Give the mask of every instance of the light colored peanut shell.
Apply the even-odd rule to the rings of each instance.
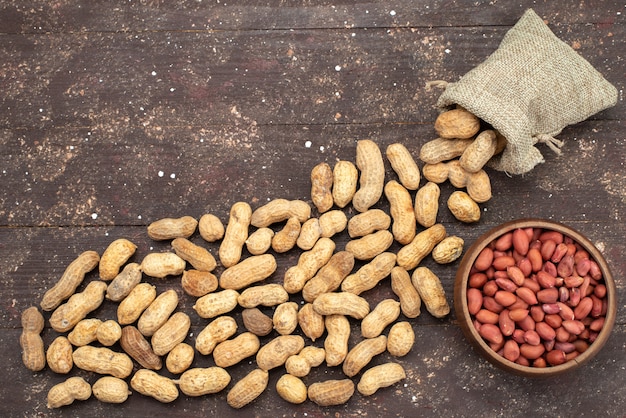
[[[371,368],[364,372],[357,386],[357,389],[362,395],[367,396],[373,395],[378,389],[390,386],[406,378],[406,374],[403,367],[399,364],[395,363],[385,363]]]
[[[457,236],[450,236],[445,238],[439,243],[435,246],[432,252],[432,257],[434,261],[440,264],[446,264],[451,263],[458,259],[461,255],[463,251],[464,245],[464,240]]]
[[[393,169],[397,174],[401,184],[408,190],[417,190],[420,183],[420,172],[416,162],[407,148],[403,144],[395,143],[388,146],[386,150],[386,155]]]
[[[225,368],[236,364],[245,359],[254,355],[259,351],[260,345],[260,341],[257,336],[249,332],[245,332],[232,339],[223,341],[215,347],[212,354],[216,365]]]
[[[237,303],[244,308],[253,308],[259,306],[275,306],[288,301],[289,295],[281,284],[271,283],[270,284],[255,286],[245,289],[237,299]]]
[[[118,302],[124,299],[136,285],[140,283],[142,278],[141,266],[137,263],[128,263],[123,269],[108,285],[106,294],[106,298],[114,302]]]
[[[143,312],[152,302],[156,297],[156,288],[154,285],[147,283],[140,283],[133,288],[133,289],[126,298],[123,299],[118,306],[117,313],[117,320],[120,325],[127,325],[133,323],[140,317]]]
[[[254,283],[264,280],[273,274],[278,266],[275,257],[271,254],[262,254],[264,255],[252,256],[247,258],[223,271],[220,277],[219,282],[221,288],[239,290],[247,287]]]
[[[300,200],[275,199],[254,210],[251,217],[250,224],[258,228],[267,227],[275,223],[281,222],[295,216],[301,224],[310,218],[311,212],[311,208],[307,202]]]
[[[473,223],[479,221],[481,213],[480,208],[476,202],[474,202],[468,194],[462,191],[455,191],[449,196],[447,203],[449,209],[456,219],[465,223]]]
[[[351,398],[355,390],[355,386],[353,381],[349,379],[343,379],[339,380],[334,379],[321,382],[317,382],[310,385],[308,389],[308,398],[319,406],[331,406],[344,404]]]
[[[410,322],[406,321],[402,321],[400,322],[396,322],[391,328],[387,337],[387,350],[392,356],[399,357],[407,355],[413,347],[415,340],[415,334]]]
[[[380,230],[387,230],[391,224],[391,217],[384,211],[380,209],[368,209],[370,210],[354,215],[348,222],[348,233],[351,238],[362,237]]]
[[[185,395],[195,397],[209,394],[218,393],[227,387],[231,380],[231,376],[225,369],[218,367],[208,367],[206,368],[195,368],[185,371],[181,376],[178,382],[179,388]]]
[[[436,224],[431,227],[417,234],[413,241],[400,249],[397,254],[397,264],[408,271],[414,269],[433,249],[438,243],[446,237],[446,232],[445,227],[441,224]]]
[[[310,177],[311,179],[311,198],[319,213],[323,213],[331,209],[334,203],[332,194],[333,178],[333,171],[328,163],[323,162],[318,164],[312,169]]]
[[[128,385],[125,380],[110,376],[103,376],[94,383],[92,389],[93,395],[101,402],[107,403],[120,404],[126,401],[131,393]]]
[[[171,244],[173,249],[178,256],[192,265],[196,270],[203,271],[211,271],[215,269],[217,263],[214,257],[207,249],[197,245],[185,238],[175,238]]]
[[[268,251],[271,246],[273,237],[275,233],[272,229],[268,227],[258,229],[249,235],[245,243],[247,249],[250,254],[255,255],[260,255],[264,254]]]
[[[413,285],[409,273],[403,268],[399,266],[395,266],[391,271],[391,284],[392,290],[398,297],[400,301],[400,307],[403,314],[408,318],[415,318],[420,315],[421,307],[421,299],[418,292]]]
[[[53,372],[61,374],[68,374],[73,367],[73,357],[72,359],[73,348],[69,340],[64,336],[58,336],[50,345],[47,350],[46,355],[47,364]]]
[[[438,318],[442,318],[448,315],[450,310],[443,287],[440,280],[431,270],[426,267],[419,267],[412,273],[412,282],[419,294],[426,308],[430,314]]]
[[[345,250],[352,253],[357,260],[370,260],[387,250],[392,245],[394,238],[393,234],[387,230],[381,230],[371,234],[349,241],[345,246]]]
[[[358,171],[355,165],[349,161],[341,160],[336,163],[333,169],[333,185],[332,194],[335,205],[341,208],[346,207],[352,200],[357,188],[358,180]]]
[[[226,289],[226,290],[210,293],[196,300],[196,302],[192,307],[201,318],[213,318],[231,311],[237,307],[239,294],[236,290],[230,289]]]
[[[389,276],[396,263],[396,255],[391,252],[383,252],[368,263],[359,268],[356,272],[347,276],[340,285],[343,292],[349,292],[358,295],[375,287],[380,281]]]
[[[176,345],[168,354],[166,358],[166,367],[169,372],[173,374],[180,374],[186,371],[191,365],[194,359],[195,349],[191,346],[183,342]]]
[[[198,225],[198,229],[199,233],[204,240],[208,242],[214,242],[219,240],[223,238],[225,231],[224,225],[218,217],[212,214],[205,214],[201,216]]]
[[[245,202],[236,202],[231,207],[228,221],[223,239],[218,250],[219,258],[223,266],[227,268],[236,264],[240,261],[243,247],[248,237],[248,230],[250,223],[252,212],[250,205]]]
[[[191,324],[191,320],[187,314],[179,311],[175,313],[159,328],[152,334],[151,343],[154,353],[160,356],[169,353],[174,347],[180,343],[187,337]]]
[[[349,377],[353,377],[369,364],[373,357],[382,353],[387,349],[387,336],[382,335],[372,338],[367,338],[361,341],[350,350],[343,362],[342,369],[345,375]]]
[[[45,293],[40,303],[41,308],[45,311],[51,311],[58,307],[62,302],[74,294],[79,285],[83,282],[85,275],[96,267],[100,260],[100,255],[94,251],[85,251],[69,264],[61,277],[57,283]]]
[[[415,196],[414,213],[417,222],[425,228],[429,228],[436,224],[439,207],[440,187],[435,183],[430,181],[417,191]]]
[[[238,327],[236,322],[231,316],[221,316],[209,323],[196,337],[195,347],[200,354],[206,355],[211,354],[216,346],[220,343],[226,340],[236,333]]]
[[[327,333],[327,337],[324,341],[324,345],[327,367],[339,366],[344,360],[348,352],[348,343],[351,331],[349,320],[344,315],[336,314],[325,315],[324,321]]]
[[[141,369],[135,373],[130,382],[133,389],[143,395],[151,397],[162,403],[168,403],[172,402],[178,398],[179,394],[178,390],[172,379],[162,376],[151,370]]]
[[[114,279],[119,273],[120,269],[125,262],[135,253],[137,246],[126,238],[121,238],[111,242],[102,255],[99,264],[99,273],[102,280],[108,281]]]
[[[436,119],[434,125],[435,130],[440,137],[448,139],[458,138],[463,139],[471,138],[479,132],[480,126],[480,119],[467,110],[461,108],[457,108],[441,112]]]
[[[48,393],[47,398],[47,407],[51,409],[60,407],[72,404],[76,400],[87,400],[92,394],[91,386],[81,377],[76,376],[69,378],[63,382],[53,386]]]
[[[390,204],[390,213],[393,220],[392,231],[394,239],[404,246],[413,240],[416,234],[416,219],[413,207],[413,202],[408,190],[398,182],[392,180],[387,183],[384,189],[385,195]]]
[[[181,282],[181,286],[185,293],[191,296],[198,297],[198,298],[206,295],[216,290],[218,286],[218,279],[214,274],[210,272],[194,270],[185,270],[182,275]]]
[[[303,349],[305,343],[303,338],[298,335],[281,335],[276,337],[260,348],[256,356],[256,362],[259,368],[266,370],[270,370],[283,365],[290,356],[297,354]]]
[[[131,359],[127,354],[114,351],[105,347],[83,346],[75,349],[73,353],[73,361],[76,366],[81,369],[101,374],[111,375],[118,378],[123,379],[127,377],[132,373],[133,367],[133,363]]]
[[[188,238],[195,232],[198,222],[196,219],[190,216],[185,216],[178,218],[163,218],[153,222],[147,227],[147,231],[148,235],[151,239],[160,241],[165,240],[174,239],[179,237]]]
[[[359,212],[364,212],[380,200],[383,192],[385,172],[384,164],[381,152],[377,144],[371,140],[358,140],[356,148],[356,165],[360,171],[359,188],[354,195],[352,200],[354,208]]]
[[[387,326],[396,320],[400,314],[400,303],[393,299],[384,299],[376,305],[376,307],[365,317],[363,319],[361,323],[361,333],[364,338],[374,338],[379,336]]]
[[[174,276],[182,274],[186,266],[186,261],[174,253],[168,252],[164,252],[162,253],[150,253],[145,256],[141,263],[141,271],[148,276],[156,278],[164,278],[169,275]]]

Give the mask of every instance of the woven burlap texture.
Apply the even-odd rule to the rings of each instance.
[[[506,138],[507,146],[501,154],[493,158],[489,164],[492,168],[512,174],[524,174],[545,160],[535,145],[539,142],[546,142],[553,148],[563,143],[552,139],[566,126],[583,121],[592,115],[617,103],[617,90],[587,61],[568,45],[559,39],[533,10],[529,8],[515,25],[507,32],[497,50],[482,63],[467,73],[457,82],[447,84],[436,104],[442,111],[456,105],[460,105],[490,124]]]

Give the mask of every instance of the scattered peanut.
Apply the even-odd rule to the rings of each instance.
[[[162,361],[160,357],[155,354],[150,344],[136,327],[131,325],[123,327],[122,331],[122,336],[120,340],[120,345],[123,350],[143,367],[147,369],[156,370],[160,370],[162,367]]]
[[[270,284],[255,286],[245,289],[237,299],[237,303],[244,308],[253,308],[259,306],[275,306],[288,301],[289,295],[281,284],[271,283]]]
[[[349,320],[344,315],[336,314],[325,315],[324,320],[327,336],[324,342],[324,347],[327,366],[331,367],[340,365],[344,360],[348,352],[348,343],[351,331]]]
[[[133,367],[133,363],[131,359],[127,354],[116,352],[104,347],[96,347],[87,345],[75,349],[73,353],[73,361],[76,366],[82,370],[94,372],[101,374],[111,375],[122,379],[127,377],[132,373]]]
[[[386,150],[386,155],[391,164],[392,167],[398,176],[401,184],[408,190],[417,190],[420,182],[420,171],[415,161],[406,147],[403,144],[395,143],[388,146]]]
[[[315,311],[312,303],[307,303],[302,306],[298,312],[298,324],[305,335],[313,341],[314,341],[322,336],[325,330],[324,317]]]
[[[391,218],[387,213],[380,209],[370,209],[354,216],[348,221],[348,232],[350,237],[352,238],[365,236],[380,230],[387,230],[391,224]]]
[[[120,303],[117,310],[117,320],[120,325],[127,325],[133,323],[140,317],[143,312],[152,302],[156,297],[156,287],[148,283],[140,283],[133,288],[133,289],[126,298],[123,299]]]
[[[302,295],[305,301],[310,302],[314,301],[320,294],[334,291],[338,289],[348,274],[352,271],[355,262],[353,254],[347,251],[340,251],[332,255],[330,259],[317,273],[314,277],[305,284],[302,290]]]
[[[357,260],[370,260],[387,250],[392,245],[394,238],[393,234],[387,230],[381,230],[360,238],[351,240],[345,246],[345,250],[352,253]]]
[[[108,320],[99,325],[96,331],[96,338],[98,342],[104,346],[108,347],[114,345],[121,338],[122,332],[121,326],[114,320]]]
[[[274,328],[273,319],[263,313],[260,309],[256,308],[245,308],[242,312],[242,318],[245,328],[249,331],[253,333],[258,336],[264,336],[269,334]]]
[[[213,255],[206,249],[198,245],[197,245],[185,238],[176,238],[171,242],[172,247],[177,255],[182,259],[190,263],[196,270],[209,272],[215,269],[217,264]]]
[[[254,283],[261,281],[271,276],[277,268],[277,264],[275,258],[272,254],[262,254],[264,255],[253,256],[249,257],[234,265],[224,270],[219,280],[219,284],[221,288],[239,290],[249,286]]]
[[[306,251],[312,249],[317,241],[321,236],[322,232],[318,218],[311,218],[303,223],[296,244],[299,248]]]
[[[166,367],[169,372],[173,374],[180,374],[186,371],[191,365],[194,359],[195,350],[191,345],[181,342],[175,346],[168,354],[166,358]]]
[[[46,357],[47,363],[51,370],[60,374],[68,374],[73,367],[73,361],[72,357],[73,349],[69,340],[63,336],[58,336],[50,345],[46,353]]]
[[[248,228],[251,221],[252,211],[250,205],[244,202],[237,202],[231,206],[229,218],[223,239],[219,248],[219,258],[223,266],[227,268],[236,264],[240,261],[243,247],[248,237]]]
[[[270,370],[283,365],[289,357],[298,353],[303,349],[305,343],[303,338],[298,335],[281,335],[276,337],[260,348],[256,356],[256,362],[259,368],[263,370]]]
[[[328,163],[322,162],[314,167],[311,172],[311,198],[319,213],[323,213],[327,211],[332,207],[334,202],[331,190],[333,185],[333,171]]]
[[[492,130],[485,130],[476,136],[473,142],[468,146],[459,159],[461,167],[468,172],[473,173],[477,172],[482,169],[485,164],[496,154],[497,144],[496,133]]]
[[[368,140],[361,140],[357,142],[356,151],[356,164],[361,172],[360,179],[360,186],[354,195],[352,200],[354,208],[359,212],[364,212],[380,200],[383,192],[385,170],[381,152],[378,146],[374,141]]]
[[[104,299],[104,294],[107,288],[106,282],[100,281],[93,281],[88,284],[83,292],[72,295],[67,302],[59,306],[52,314],[49,320],[51,327],[58,332],[66,332],[70,330],[81,320],[85,318],[87,314],[96,309],[100,306]]]
[[[445,238],[446,234],[445,227],[441,224],[436,224],[417,234],[411,243],[407,244],[398,251],[397,256],[397,264],[407,270],[413,270],[427,255],[431,253],[434,247]]]
[[[289,218],[282,229],[275,234],[272,238],[271,246],[274,251],[278,253],[284,253],[295,247],[301,228],[301,223],[297,217],[294,216]]]
[[[435,246],[431,254],[434,261],[440,264],[446,264],[451,263],[458,259],[461,255],[463,250],[464,244],[464,240],[457,236],[448,236]]]
[[[387,338],[387,350],[392,356],[399,357],[407,355],[414,345],[415,339],[415,334],[409,321],[402,321],[394,324],[389,331]]]
[[[24,365],[31,371],[38,371],[43,369],[46,364],[46,358],[44,350],[44,343],[41,336],[44,326],[44,320],[43,316],[36,306],[32,306],[22,312],[21,318],[22,330],[20,338],[20,344],[22,348],[22,360]]]
[[[180,343],[187,337],[191,324],[189,316],[183,312],[176,312],[159,328],[154,333],[151,339],[151,343],[154,353],[160,356],[169,353],[174,347]]]
[[[276,307],[272,318],[273,324],[273,328],[281,335],[288,335],[292,333],[298,325],[298,320],[297,316],[298,312],[298,304],[295,302],[284,302]]]
[[[307,390],[306,386],[302,380],[295,376],[290,374],[283,374],[278,380],[276,384],[276,390],[280,397],[289,402],[295,404],[300,404],[306,401],[307,397]]]
[[[140,283],[142,278],[141,266],[137,263],[128,263],[123,269],[108,285],[105,297],[114,302],[118,302],[124,299],[136,285]]]
[[[179,394],[178,390],[172,379],[162,376],[151,370],[141,369],[135,373],[130,382],[133,389],[143,395],[151,397],[162,403],[168,403],[172,402],[178,398]]]
[[[60,407],[72,404],[76,400],[87,400],[92,394],[91,386],[81,377],[71,377],[66,380],[52,387],[48,393],[47,398],[47,407],[51,409]]]
[[[182,275],[181,282],[181,286],[185,293],[191,296],[200,297],[207,295],[207,294],[216,290],[218,286],[218,280],[216,276],[210,272],[194,270],[185,270]]]
[[[87,318],[79,321],[69,334],[67,336],[72,345],[77,346],[81,346],[89,344],[92,342],[97,340],[97,331],[102,322],[100,319],[94,318]]]
[[[235,290],[231,289],[228,289],[217,292],[208,294],[199,298],[193,306],[193,308],[201,318],[213,318],[231,311],[236,308],[238,303],[237,300],[240,294]]]
[[[333,169],[333,185],[332,194],[335,205],[342,209],[349,204],[352,200],[357,188],[358,176],[358,171],[354,164],[349,161],[341,160],[336,163]]]
[[[325,293],[318,296],[313,303],[314,310],[319,314],[324,316],[337,314],[350,316],[356,319],[362,319],[369,313],[370,309],[367,300],[353,293],[344,291],[342,292],[335,292]]]
[[[419,224],[427,228],[429,228],[436,224],[439,207],[440,188],[436,183],[429,181],[416,192],[414,208],[414,212],[416,220]]]
[[[385,299],[380,302],[377,305],[361,322],[361,335],[365,338],[374,338],[379,336],[387,326],[396,320],[400,314],[400,303],[393,299]]]
[[[319,406],[327,406],[340,405],[346,403],[352,396],[354,394],[355,386],[353,381],[349,379],[334,379],[321,382],[317,382],[310,385],[308,389],[308,398]]]
[[[271,246],[273,237],[275,233],[271,228],[267,227],[263,227],[258,229],[250,234],[245,242],[248,252],[253,255],[260,255],[264,254],[268,251]]]
[[[298,377],[303,377],[309,374],[312,367],[316,367],[322,364],[326,357],[325,351],[323,348],[312,346],[306,346],[297,354],[292,355],[288,357],[285,363],[285,370],[291,375]]]
[[[368,263],[364,265],[354,273],[347,276],[341,284],[341,290],[347,292],[359,295],[363,292],[374,288],[380,281],[389,276],[396,263],[396,254],[389,252],[383,252]]]
[[[129,240],[121,238],[110,243],[103,253],[99,263],[99,273],[102,280],[108,281],[114,279],[119,273],[121,266],[135,253],[137,246]]]
[[[173,239],[180,237],[188,238],[195,232],[198,222],[196,219],[190,216],[185,216],[178,218],[165,218],[152,222],[147,228],[148,236],[154,240],[159,240],[157,241]]]
[[[400,301],[400,307],[403,314],[408,318],[415,318],[420,315],[421,305],[421,299],[417,290],[413,285],[409,274],[405,269],[399,266],[395,266],[391,271],[391,286],[393,291],[398,297]]]
[[[210,242],[214,242],[222,239],[225,233],[225,229],[223,224],[220,219],[216,216],[212,214],[205,214],[201,216],[198,225],[198,230],[200,235],[205,241]]]
[[[462,155],[466,148],[474,141],[470,139],[452,139],[438,138],[428,142],[421,147],[420,152],[420,159],[427,164],[435,164],[453,159]]]
[[[70,263],[57,283],[44,294],[40,304],[41,308],[45,311],[51,311],[58,307],[61,303],[72,295],[83,281],[86,274],[93,270],[99,264],[100,258],[98,253],[94,251],[85,251],[78,256],[75,260]]]
[[[94,383],[92,389],[93,394],[99,401],[107,403],[119,404],[126,401],[131,392],[126,381],[112,376],[103,376]]]
[[[259,350],[260,346],[260,339],[254,334],[249,332],[245,332],[232,339],[221,342],[213,349],[213,357],[216,365],[220,367],[228,367],[238,363],[244,359],[256,354]]]
[[[476,202],[472,200],[468,194],[462,191],[458,191],[453,192],[448,199],[447,204],[449,209],[456,219],[465,223],[470,223],[477,222],[480,218],[480,208]]]
[[[426,308],[430,314],[438,318],[442,318],[449,314],[450,308],[447,302],[444,289],[439,279],[431,270],[426,267],[419,267],[413,271],[412,282],[419,294]]]
[[[333,210],[325,213],[320,216],[319,221],[319,227],[321,231],[321,237],[325,237],[329,238],[342,231],[346,228],[348,221],[347,217],[343,211],[339,210]]]
[[[299,257],[297,265],[291,267],[285,272],[284,281],[284,289],[289,293],[296,293],[302,290],[307,281],[311,279],[321,267],[329,261],[335,249],[335,244],[330,238],[320,238],[311,250],[303,252]]]
[[[148,276],[156,278],[164,278],[169,275],[174,276],[182,274],[186,266],[186,262],[176,254],[171,252],[165,252],[161,253],[150,253],[145,256],[141,263],[141,271]]]
[[[275,199],[256,209],[252,214],[250,224],[258,228],[267,227],[275,223],[281,222],[295,216],[302,223],[303,223],[310,218],[311,208],[307,202],[300,200]]]
[[[345,375],[349,377],[352,377],[359,373],[363,368],[369,364],[373,357],[382,353],[387,349],[387,336],[381,335],[376,337],[364,339],[351,349],[343,362],[342,369]]]
[[[269,381],[269,374],[267,371],[260,369],[254,369],[234,385],[227,395],[227,402],[232,408],[239,409],[253,401],[260,396],[262,392],[266,389]]]
[[[209,323],[196,337],[195,347],[200,354],[206,355],[211,354],[216,346],[220,343],[226,340],[236,333],[237,329],[237,323],[231,316],[221,316]]]
[[[218,367],[209,367],[207,368],[195,368],[185,371],[181,376],[178,383],[180,389],[186,396],[199,396],[216,393],[220,392],[227,387],[231,380],[231,376],[225,369]]]
[[[390,386],[406,378],[406,374],[403,367],[399,364],[395,363],[385,363],[371,368],[364,372],[357,386],[358,391],[365,396],[369,396],[375,393],[378,389]]]
[[[480,119],[467,110],[460,108],[456,108],[440,113],[435,121],[434,128],[440,137],[448,139],[458,138],[463,139],[472,138],[480,129]]]
[[[412,199],[407,189],[399,183],[394,180],[387,182],[384,188],[384,192],[390,204],[390,213],[393,220],[392,230],[394,239],[404,246],[412,241],[416,234],[416,217],[414,212]]]

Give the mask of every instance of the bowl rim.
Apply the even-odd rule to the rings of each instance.
[[[537,218],[524,218],[509,221],[492,228],[476,239],[463,256],[455,277],[454,294],[454,302],[457,319],[466,338],[482,356],[498,367],[518,375],[534,377],[549,377],[577,368],[595,356],[606,343],[612,331],[617,314],[616,286],[608,264],[601,253],[589,239],[574,229],[560,222]],[[607,310],[603,327],[596,339],[585,352],[573,359],[561,365],[539,368],[519,365],[505,358],[494,352],[478,333],[472,322],[467,305],[467,285],[469,273],[479,252],[495,239],[518,228],[528,228],[530,227],[558,231],[569,237],[582,246],[598,264],[603,274],[603,278],[607,289]]]

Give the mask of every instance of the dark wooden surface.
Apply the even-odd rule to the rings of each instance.
[[[626,410],[625,221],[626,200],[624,104],[624,2],[486,1],[359,2],[346,0],[293,2],[275,1],[36,1],[21,0],[0,4],[0,281],[2,325],[0,339],[4,351],[0,411],[1,416],[238,416],[577,416],[624,416]],[[118,407],[91,399],[53,412],[45,407],[48,388],[66,378],[46,369],[35,374],[25,369],[19,356],[20,312],[39,301],[77,254],[90,248],[101,253],[114,238],[127,237],[138,245],[136,261],[149,252],[169,250],[169,244],[150,241],[145,226],[158,218],[213,213],[226,222],[229,207],[236,201],[247,201],[255,208],[272,198],[309,199],[309,172],[319,161],[354,160],[356,140],[370,137],[382,147],[402,141],[416,157],[422,144],[434,137],[436,91],[425,92],[424,83],[433,79],[455,80],[494,52],[507,29],[531,6],[560,38],[573,47],[619,89],[619,104],[563,131],[563,156],[557,157],[544,147],[546,162],[522,177],[491,171],[494,199],[484,204],[480,223],[462,226],[444,208],[438,217],[451,234],[460,235],[469,243],[498,223],[521,217],[541,217],[563,222],[587,235],[603,252],[616,278],[619,303],[615,330],[602,352],[587,365],[567,375],[540,381],[508,375],[485,362],[467,345],[453,314],[438,321],[425,312],[412,322],[418,339],[411,353],[399,361],[408,371],[406,380],[367,398],[357,394],[344,406],[321,408],[309,401],[297,406],[281,401],[273,387],[281,372],[272,370],[269,387],[262,396],[239,412],[226,405],[226,392],[197,398],[183,396],[168,406],[136,393]],[[450,303],[456,265],[441,267],[427,259],[424,263],[440,275]],[[179,309],[191,314],[193,327],[190,344],[206,322],[192,312],[193,298],[182,296]],[[297,261],[298,250],[279,257],[279,269],[268,281],[281,282],[283,272]],[[309,382],[342,377],[341,371],[320,367],[305,380]],[[372,304],[390,295],[388,280],[367,294]],[[229,370],[235,382],[255,366],[252,359]],[[115,308],[110,301],[92,315],[114,319]],[[158,289],[180,288],[178,278],[154,281]],[[209,366],[213,359],[197,355],[194,366]],[[97,376],[74,369],[70,375],[82,375],[93,384]],[[57,334],[47,327],[42,336],[48,345]],[[348,240],[345,233],[337,237],[338,249]],[[453,190],[445,184],[441,201]],[[387,162],[387,179],[395,178]],[[206,245],[216,255],[217,245]],[[390,359],[382,355],[374,363]]]

